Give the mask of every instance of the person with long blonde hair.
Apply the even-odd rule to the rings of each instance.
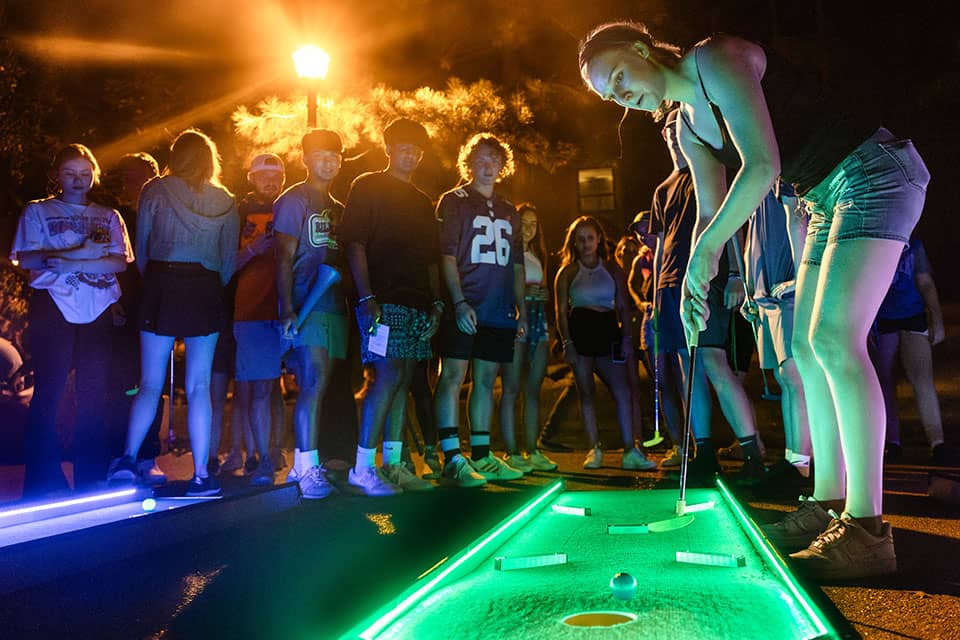
[[[556,322],[562,342],[564,359],[573,369],[583,422],[589,442],[589,452],[583,464],[584,468],[595,469],[602,466],[603,456],[597,425],[594,373],[598,374],[613,396],[624,449],[622,464],[623,469],[651,470],[658,466],[635,445],[633,431],[633,411],[626,367],[626,354],[633,349],[629,316],[628,290],[626,276],[617,264],[607,256],[606,235],[599,221],[590,216],[580,216],[569,225],[561,253],[561,266],[555,280]]]
[[[140,321],[141,373],[139,391],[132,406],[124,455],[111,463],[108,482],[134,482],[137,478],[136,456],[152,422],[166,374],[169,355],[176,338],[183,338],[186,346],[186,392],[188,407],[187,420],[195,473],[186,490],[189,496],[209,496],[221,493],[218,481],[207,473],[212,409],[210,385],[213,356],[220,330],[228,329],[222,289],[233,274],[239,238],[239,217],[233,196],[220,182],[221,169],[217,146],[207,135],[192,128],[179,134],[172,145],[164,174],[144,185],[140,198],[136,239],[137,265],[145,277]]]

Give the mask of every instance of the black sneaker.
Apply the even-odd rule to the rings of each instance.
[[[245,475],[252,475],[257,469],[259,465],[259,457],[255,455],[248,455],[245,462],[243,466]]]
[[[793,464],[783,458],[769,467],[764,481],[752,487],[752,492],[756,498],[786,498],[810,492],[812,485],[811,479],[802,475]]]
[[[221,471],[221,465],[218,456],[212,456],[208,461],[207,466],[208,476],[218,476]]]
[[[217,496],[222,494],[222,490],[216,478],[209,476],[201,478],[195,475],[188,485],[186,492],[186,496],[191,497]]]
[[[937,466],[960,466],[960,451],[944,443],[940,443],[932,449],[932,463]]]
[[[557,440],[558,434],[545,431],[540,437],[537,442],[537,448],[547,451],[554,452],[570,452],[574,450],[572,448],[562,443]]]
[[[138,470],[136,462],[134,458],[129,456],[123,456],[112,461],[109,467],[107,477],[108,485],[129,484],[134,483],[137,478]]]
[[[687,475],[687,486],[694,488],[710,488],[714,486],[714,479],[722,471],[713,448],[702,447],[696,453],[696,457],[692,457],[688,460]],[[693,450],[689,454],[693,456]]]
[[[767,471],[762,461],[751,458],[747,458],[742,465],[731,477],[731,482],[737,486],[746,487],[755,487],[764,483],[767,479]]]

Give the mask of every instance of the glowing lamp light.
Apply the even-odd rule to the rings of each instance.
[[[330,60],[330,56],[320,48],[313,45],[306,45],[295,51],[292,55],[298,76],[302,78],[317,79],[325,79],[329,68]]]

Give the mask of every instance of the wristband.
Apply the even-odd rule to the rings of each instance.
[[[376,299],[376,295],[371,294],[370,295],[364,296],[358,299],[357,304],[362,304],[368,301]]]
[[[443,312],[445,308],[445,304],[442,300],[438,299],[432,301],[431,306],[438,309],[441,313]]]

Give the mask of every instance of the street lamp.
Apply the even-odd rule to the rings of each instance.
[[[313,45],[306,45],[295,51],[292,55],[298,76],[307,81],[307,128],[316,128],[317,84],[319,80],[325,79],[329,68],[330,56],[325,51]]]

